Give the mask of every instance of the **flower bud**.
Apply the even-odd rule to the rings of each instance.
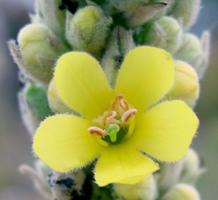
[[[38,18],[37,22],[38,21],[44,24],[49,27],[50,30],[58,36],[62,37],[62,38],[64,37],[65,25],[65,14],[66,14],[64,10],[59,9],[59,7],[61,4],[61,0],[36,0],[36,6],[35,4],[36,10],[36,17],[34,18]]]
[[[160,191],[166,191],[174,185],[180,181],[180,177],[183,169],[184,163],[183,159],[174,163],[168,164],[170,163],[166,163],[162,164],[159,172],[155,177],[158,184],[158,189],[159,187]]]
[[[54,79],[52,79],[49,85],[48,92],[48,99],[49,105],[53,112],[58,113],[71,113],[72,111],[71,109],[64,104],[58,95]]]
[[[135,47],[135,44],[133,40],[133,36],[131,31],[128,31],[123,28],[118,26],[114,30],[109,39],[108,45],[106,46],[106,50],[101,62],[106,75],[108,80],[112,86],[114,86],[119,67],[124,57],[129,51]]]
[[[162,16],[165,11],[167,8],[168,4],[163,2],[158,2],[160,3],[152,3],[145,5],[140,6],[137,8],[128,12],[125,14],[124,15],[127,21],[128,26],[131,27],[135,27],[140,26],[149,21],[153,19],[158,16]]]
[[[172,53],[176,52],[180,46],[182,41],[182,30],[178,22],[174,18],[166,16],[164,16],[152,24],[152,25],[147,34],[145,43],[149,44],[150,45],[162,48]]]
[[[173,10],[172,11],[171,15],[172,15],[182,23],[183,27],[187,29],[194,25],[198,17],[200,11],[201,5],[201,0],[181,0],[183,1],[177,0]]]
[[[176,185],[168,192],[167,193],[163,198],[163,200],[200,200],[200,196],[198,192],[193,186],[185,184],[178,184]]]
[[[122,25],[126,27],[135,27],[140,26],[156,18],[164,15],[171,4],[171,2],[166,1],[156,2],[152,2],[149,0],[118,0],[120,1],[114,0],[110,0],[109,3],[109,7],[111,11],[112,9],[112,15],[116,16],[115,17],[115,20],[120,24],[118,25]],[[117,18],[121,18],[118,21]]]
[[[182,43],[175,55],[175,57],[176,59],[185,61],[192,65],[196,70],[203,62],[204,55],[203,51],[202,46],[199,39],[194,35],[189,33],[185,33],[182,40]]]
[[[119,197],[126,200],[154,200],[157,196],[157,190],[155,181],[153,176],[152,175],[144,178],[144,180],[136,184],[132,185],[118,184],[114,184],[114,189],[116,193],[118,196]]]
[[[197,154],[193,149],[189,149],[188,153],[187,154],[183,159],[184,161],[182,175],[180,179],[181,182],[192,183],[194,183],[197,179],[205,170],[204,168],[201,168],[200,164],[200,160]]]
[[[72,46],[75,50],[80,50],[88,52],[96,56],[99,56],[101,52],[105,45],[106,39],[109,33],[109,29],[112,22],[111,18],[105,16],[103,12],[99,7],[91,6],[87,6],[87,7],[79,9],[74,16],[70,16],[70,14],[68,15],[66,23],[66,37],[68,41]]]
[[[45,25],[41,24],[30,24],[21,29],[18,36],[18,42],[20,49],[23,63],[22,70],[29,76],[33,79],[39,80],[43,83],[48,83],[51,78],[53,74],[53,67],[54,63],[60,54],[64,51],[57,39],[54,36]]]
[[[122,12],[127,12],[131,10],[134,10],[140,6],[145,4],[149,3],[150,0],[118,0],[120,1],[115,0],[111,0],[109,1],[112,7],[117,9],[118,10]]]
[[[180,61],[176,61],[175,64],[175,82],[173,88],[168,95],[168,98],[173,99],[180,99],[184,101],[191,106],[194,106],[196,101],[197,100],[199,96],[200,88],[198,77],[198,76],[194,68],[191,67],[188,63]]]

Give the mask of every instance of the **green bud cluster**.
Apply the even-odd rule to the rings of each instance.
[[[37,126],[45,117],[57,113],[70,113],[74,112],[63,103],[58,95],[53,76],[54,67],[57,60],[64,53],[70,51],[84,51],[91,54],[99,60],[111,85],[114,86],[120,65],[128,51],[139,45],[149,45],[165,49],[171,53],[175,60],[175,81],[174,85],[167,95],[165,99],[181,99],[194,108],[201,89],[199,81],[203,76],[208,64],[210,44],[210,33],[205,30],[200,39],[188,31],[196,21],[201,7],[201,0],[90,0],[35,0],[35,13],[31,15],[31,23],[22,28],[18,34],[17,41],[9,41],[9,47],[10,51],[22,74],[24,86],[18,96],[22,118],[29,132],[33,134]],[[129,200],[200,200],[199,194],[193,185],[197,179],[204,171],[200,165],[199,157],[194,150],[190,150],[182,160],[173,164],[160,164],[162,169],[152,176],[145,177],[143,181],[134,185],[115,184],[105,187],[99,188],[92,180],[91,170],[92,166],[88,166],[86,170],[80,170],[76,173],[58,174],[50,170],[42,162],[37,161],[34,168],[23,166],[21,171],[31,177],[37,189],[48,199],[66,200],[78,199]],[[116,141],[118,127],[109,127],[108,132],[110,132],[111,140]]]
[[[189,29],[190,27],[194,25],[197,20],[201,7],[201,0],[185,0],[181,1],[175,1],[174,8],[171,12],[170,14],[174,16],[182,25],[185,29]]]
[[[48,27],[43,24],[37,23],[27,25],[21,29],[18,35],[18,43],[19,47],[16,47],[16,44],[12,42],[10,44],[10,49],[14,57],[15,61],[19,66],[22,72],[30,79],[36,82],[39,81],[40,83],[45,85],[48,84],[52,77],[53,73],[53,67],[56,60],[62,53],[66,51],[64,45],[60,41],[48,28]]]
[[[170,52],[173,53],[174,53],[178,50],[181,45],[182,41],[182,35],[183,31],[178,21],[172,17],[167,16],[163,16],[152,24],[149,30],[146,35],[146,39],[145,43],[149,45],[156,46],[165,49]]]
[[[93,6],[87,6],[83,8],[82,8],[75,13],[75,15],[69,14],[68,15],[66,22],[66,37],[68,41],[71,45],[74,50],[80,50],[88,52],[98,57],[101,53],[102,49],[105,47],[106,41],[111,23],[112,23],[112,19],[110,17],[106,17],[101,9],[97,7]]]
[[[61,0],[35,0],[35,6],[36,14],[32,16],[33,20],[31,21],[41,23],[46,25],[53,33],[62,38],[64,38],[65,28],[65,12],[63,12],[60,8],[59,10],[59,5],[61,5]]]

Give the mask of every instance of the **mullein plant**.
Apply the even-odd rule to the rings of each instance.
[[[196,181],[205,170],[202,166],[198,155],[190,146],[197,133],[199,121],[193,110],[199,97],[200,89],[200,82],[208,65],[210,33],[205,31],[200,38],[189,32],[190,27],[196,22],[201,6],[200,0],[59,0],[35,0],[35,13],[30,15],[31,22],[20,30],[16,41],[9,41],[9,48],[14,59],[19,68],[19,78],[23,86],[18,95],[21,115],[32,140],[35,161],[32,167],[25,165],[20,166],[20,172],[30,177],[38,191],[48,200],[70,200],[75,199],[96,200],[200,200],[200,195],[195,186]]]

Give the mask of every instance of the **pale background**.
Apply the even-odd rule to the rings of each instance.
[[[28,22],[28,12],[32,12],[33,0],[0,0],[0,200],[43,200],[33,188],[29,179],[19,174],[17,170],[18,166],[23,163],[27,163],[31,164],[32,160],[31,149],[31,141],[21,121],[19,114],[16,94],[20,86],[17,79],[17,69],[11,58],[7,49],[6,42],[8,39],[15,38],[19,29]],[[193,27],[193,31],[199,36],[204,29],[208,29],[212,32],[211,62],[205,78],[202,82],[202,91],[200,100],[196,110],[201,120],[201,126],[199,134],[194,143],[194,146],[199,152],[203,162],[208,168],[208,172],[199,180],[198,187],[201,192],[203,200],[212,200],[217,199],[218,193],[217,187],[218,185],[218,158],[217,154],[218,150],[218,67],[218,25],[217,21],[218,15],[218,0],[203,0],[202,12],[197,24]]]

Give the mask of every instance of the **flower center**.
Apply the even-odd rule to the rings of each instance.
[[[103,113],[103,115],[99,117],[94,120],[94,125],[96,126],[89,127],[88,132],[89,130],[89,133],[94,135],[99,139],[102,144],[117,144],[132,135],[135,123],[135,116],[137,112],[137,110],[133,107],[120,95],[117,95],[113,101],[112,100],[111,108]]]

